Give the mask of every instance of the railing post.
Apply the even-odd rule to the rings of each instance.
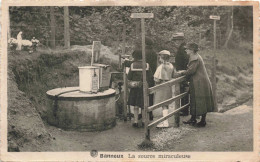
[[[149,104],[149,94],[150,93],[146,93],[147,105],[146,110],[144,112],[146,113],[145,124],[146,138],[146,139],[150,140],[150,129],[148,128],[149,120],[149,119],[148,104],[149,106],[148,102]],[[147,88],[147,92],[148,92],[148,86],[145,88]]]
[[[124,121],[127,121],[127,98],[128,84],[127,86],[128,82],[126,72],[126,68],[123,64],[123,74],[124,88],[124,94],[123,92],[124,96],[123,100],[124,98],[123,111],[123,115]]]
[[[180,116],[178,111],[173,117],[174,117],[174,127],[179,127],[180,120]],[[175,86],[175,94],[174,92],[175,96],[176,96],[180,94],[180,83],[178,82]],[[179,108],[180,108],[180,99],[179,99],[175,101],[175,109],[174,107],[175,110]]]

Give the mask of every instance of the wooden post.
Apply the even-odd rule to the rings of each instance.
[[[148,110],[147,112],[148,106],[148,87],[146,75],[146,65],[145,48],[145,18],[152,18],[154,17],[153,13],[132,13],[131,16],[131,18],[141,18],[141,22],[142,46],[142,66],[143,84],[143,91],[144,109],[144,114],[143,118],[145,118],[144,126],[145,130],[145,139],[151,140],[150,139],[150,132],[147,126],[148,126]]]
[[[213,60],[213,64],[212,79],[212,83],[213,95],[216,102],[216,87],[217,89],[216,82],[216,20],[214,20],[214,51]],[[215,111],[218,111],[217,105],[215,105],[216,107]]]
[[[211,19],[215,20],[214,21],[214,33],[213,31],[214,37],[214,53],[212,61],[213,61],[212,66],[213,64],[212,71],[212,82],[213,96],[216,102],[215,102],[216,104],[215,106],[216,110],[215,108],[216,113],[218,110],[217,105],[216,88],[217,90],[216,79],[216,21],[219,20],[220,20],[220,16],[215,16],[211,15],[210,18]]]
[[[119,60],[118,69],[122,70],[121,69],[121,54],[122,50],[123,49],[119,48],[120,46],[119,47],[120,41],[121,35],[121,31],[120,30],[116,30],[118,31],[117,36],[116,44],[118,45],[118,48],[116,49],[121,51],[117,51],[119,56]]]
[[[56,21],[55,23],[54,7],[52,5],[50,8],[51,25],[51,47],[54,48],[56,47],[55,42],[55,25]]]
[[[69,48],[70,46],[70,36],[69,21],[69,10],[68,6],[65,6],[64,9],[64,44],[65,48]]]
[[[124,121],[128,120],[127,119],[127,93],[128,89],[127,84],[129,83],[127,83],[126,68],[125,66],[122,67],[124,68],[123,71],[124,69],[123,74],[124,88],[124,94],[123,92],[124,96],[124,100],[123,111],[124,115],[123,113],[124,117]]]
[[[124,23],[123,28],[123,33],[122,37],[123,41],[122,54],[119,54],[119,69],[121,69],[121,57],[122,59],[121,55],[125,55],[125,51],[126,37],[126,27]]]
[[[124,100],[123,111],[124,121],[127,121],[127,90],[128,92],[127,81],[126,68],[127,67],[123,66],[123,73],[124,89]],[[122,55],[125,55],[125,51],[126,35],[126,26],[124,23],[123,28],[123,37],[122,35],[123,40]],[[121,53],[119,56],[119,64],[121,70]]]
[[[180,120],[180,116],[178,111],[173,117],[174,117],[174,125],[173,123],[174,127],[179,127]],[[178,82],[175,86],[175,94],[174,92],[175,96],[176,96],[180,94],[180,83]],[[181,104],[180,105],[180,100],[181,99],[175,101],[175,109],[174,107],[175,110],[179,108],[180,108]]]
[[[146,65],[145,48],[145,25],[144,18],[141,18],[141,23],[142,39],[142,65],[143,81],[143,90],[144,106],[144,113],[145,123],[144,121],[145,127],[144,125],[146,134],[145,135],[146,139],[150,139],[150,135],[147,127],[148,123],[148,117],[147,119],[148,113],[147,115],[148,101],[148,95],[147,90],[148,88],[146,74]]]

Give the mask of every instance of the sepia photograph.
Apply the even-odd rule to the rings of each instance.
[[[6,50],[5,58],[2,53],[1,61],[6,58],[6,66],[1,65],[1,72],[5,67],[6,79],[6,94],[1,87],[1,95],[6,95],[6,105],[1,101],[1,109],[6,109],[6,149],[7,153],[29,152],[33,154],[41,152],[84,152],[88,160],[135,160],[192,160],[191,152],[256,153],[255,141],[259,134],[255,137],[256,110],[254,102],[254,61],[256,44],[254,36],[258,34],[254,20],[259,7],[258,3],[219,5],[205,5],[202,1],[197,5],[168,5],[157,3],[157,5],[75,5],[71,3],[64,5],[7,5],[6,21],[1,23],[7,29],[1,34],[6,40],[6,45],[2,47]],[[250,154],[252,159],[257,158],[256,154]]]

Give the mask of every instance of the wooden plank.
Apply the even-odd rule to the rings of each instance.
[[[186,80],[185,76],[180,77],[175,79],[173,79],[169,81],[155,86],[148,89],[149,94],[155,93],[154,92],[162,87],[167,86],[171,86],[178,83]]]
[[[158,124],[163,121],[169,118],[175,114],[176,113],[190,105],[189,103],[177,109],[172,112],[171,112],[166,116],[159,119],[151,123],[147,126],[148,128],[149,129],[150,129]]]
[[[148,108],[148,112],[155,110],[155,109],[165,105],[168,105],[177,100],[180,99],[185,96],[189,94],[186,92],[183,93],[169,99],[159,103],[151,106],[149,107]]]
[[[154,18],[154,14],[152,13],[131,13],[131,16],[129,17],[134,18]]]

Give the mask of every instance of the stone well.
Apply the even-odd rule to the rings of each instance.
[[[115,89],[109,89],[101,92],[93,93],[86,93],[79,90],[79,87],[67,87],[65,88],[58,88],[50,90],[46,92],[49,99],[48,103],[47,118],[48,123],[50,124],[66,130],[89,131],[96,131],[105,130],[114,127],[116,123],[115,96]]]

